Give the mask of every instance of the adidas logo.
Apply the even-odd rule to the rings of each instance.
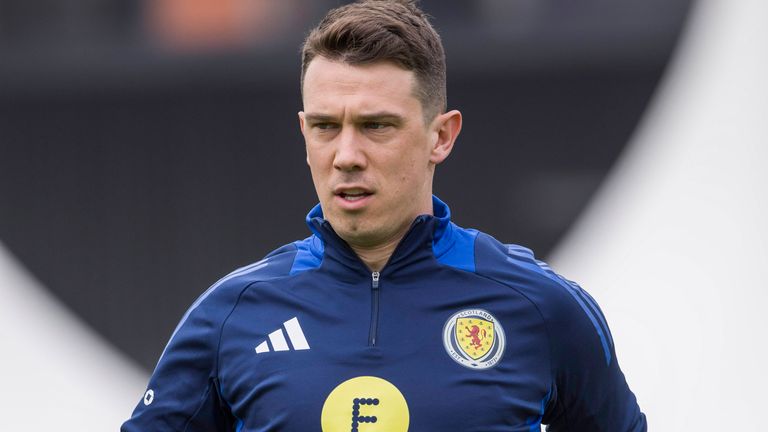
[[[282,328],[280,328],[268,335],[268,339],[260,343],[255,349],[257,354],[273,351],[289,351],[290,349]],[[294,350],[309,350],[310,348],[297,318],[296,317],[284,322],[283,325]],[[268,340],[272,347],[271,351],[268,344]]]

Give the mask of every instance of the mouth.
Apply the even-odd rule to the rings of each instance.
[[[340,198],[345,201],[350,203],[359,201],[364,199],[374,194],[366,189],[360,188],[340,188],[334,191],[334,195]]]
[[[337,195],[339,196],[343,199],[349,201],[357,201],[371,195],[370,193],[341,193]]]

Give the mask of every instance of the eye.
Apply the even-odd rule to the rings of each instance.
[[[367,122],[363,124],[366,129],[377,130],[381,130],[386,128],[390,126],[389,124],[381,122]]]
[[[335,123],[327,122],[321,122],[319,123],[314,123],[313,127],[320,130],[330,130],[335,129],[338,127]]]

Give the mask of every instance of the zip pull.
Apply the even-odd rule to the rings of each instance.
[[[371,273],[372,279],[372,288],[376,289],[379,288],[379,283],[380,273],[376,271],[375,271]]]

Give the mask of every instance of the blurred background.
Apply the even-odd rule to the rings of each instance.
[[[300,44],[308,31],[338,0],[0,0],[0,307],[3,343],[11,347],[0,361],[17,379],[0,391],[0,406],[12,408],[0,420],[2,430],[31,422],[42,429],[56,420],[57,430],[115,430],[143,395],[143,386],[176,323],[195,298],[221,276],[290,241],[310,235],[303,218],[316,201],[298,127]],[[453,156],[437,170],[435,193],[451,205],[456,223],[490,232],[505,242],[522,244],[551,259],[598,298],[613,326],[624,370],[655,430],[688,430],[704,418],[659,401],[660,394],[686,390],[686,380],[673,391],[651,377],[679,372],[660,363],[669,346],[654,343],[667,326],[650,319],[660,298],[674,298],[648,262],[660,248],[671,263],[706,248],[691,242],[724,226],[746,230],[741,261],[768,262],[764,223],[766,180],[762,167],[766,161],[764,120],[734,125],[742,135],[719,137],[712,147],[690,145],[718,136],[712,130],[742,112],[765,119],[765,83],[732,96],[695,100],[714,88],[711,83],[742,87],[764,75],[768,35],[753,20],[767,9],[757,1],[621,0],[495,0],[461,1],[421,0],[447,47],[449,107],[462,110],[466,122]],[[709,180],[725,191],[739,191],[744,201],[724,202],[736,215],[745,201],[753,224],[734,223],[731,213],[711,222],[705,216],[722,207],[712,196],[698,194]],[[640,302],[630,283],[652,273],[658,295],[648,296],[644,315],[624,312]],[[722,348],[702,336],[691,350],[707,358]],[[710,315],[691,309],[705,323],[731,322],[721,310]],[[686,121],[691,106],[723,113]],[[695,166],[702,172],[682,182],[679,168]],[[670,302],[672,322],[693,323]],[[663,230],[665,218],[646,209],[682,215]],[[662,203],[654,199],[678,184],[681,191]],[[724,165],[722,151],[751,163]],[[749,277],[737,285],[758,291],[761,280]],[[691,258],[692,271],[717,268]],[[691,238],[669,237],[683,226],[691,230]],[[706,310],[720,301],[713,293],[700,306]],[[734,173],[754,173],[746,180],[725,174],[730,166]],[[702,366],[692,380],[717,372]],[[743,401],[755,400],[738,388],[730,388]],[[42,403],[52,415],[37,417]],[[764,342],[749,339],[748,345],[762,349]],[[749,69],[747,76],[725,74]],[[704,424],[720,430],[711,417]],[[723,63],[734,67],[717,74]],[[679,201],[692,195],[702,201]],[[683,98],[679,85],[690,87]],[[707,158],[695,159],[704,148]],[[687,289],[678,300],[690,299]]]

